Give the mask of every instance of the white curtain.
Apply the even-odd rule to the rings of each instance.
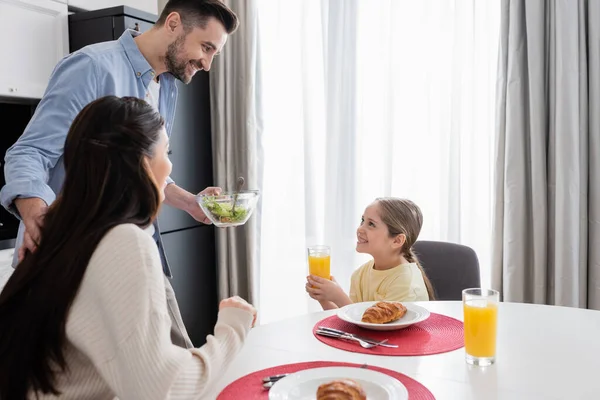
[[[320,307],[303,292],[307,270],[305,249],[308,244],[329,244],[332,248],[332,274],[347,291],[351,272],[369,257],[355,253],[355,232],[364,208],[378,196],[408,197],[423,209],[424,225],[419,239],[442,240],[465,244],[474,248],[480,259],[484,287],[489,285],[490,261],[495,88],[499,31],[500,2],[471,0],[337,0],[306,0],[293,2],[286,0],[258,0],[259,48],[262,72],[261,92],[264,152],[260,257],[260,311],[262,323],[305,313]]]

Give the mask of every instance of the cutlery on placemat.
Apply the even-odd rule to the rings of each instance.
[[[269,389],[277,382],[281,379],[289,375],[290,374],[278,374],[280,375],[276,375],[265,377],[262,380],[263,384],[263,388],[268,389]]]
[[[276,375],[265,377],[262,379],[263,383],[263,388],[268,389],[270,389],[276,382],[285,377],[289,375],[290,374],[279,374],[281,375]],[[367,369],[369,365],[365,364],[364,364],[359,367],[359,368],[363,369]]]
[[[397,348],[399,345],[394,345],[381,342],[368,342],[351,335],[347,334],[341,334],[333,332],[326,330],[317,329],[316,334],[323,336],[332,337],[332,338],[348,340],[358,342],[361,347],[368,349],[378,346],[392,348]]]
[[[265,377],[261,380],[265,383],[268,382],[276,381],[290,374],[278,374],[280,375],[276,375]]]
[[[348,335],[364,341],[368,343],[380,345],[386,343],[389,339],[385,339],[381,341],[374,340],[374,339],[361,336],[346,332],[332,328],[324,327],[319,325],[318,329],[324,331],[328,331],[336,334],[343,335]],[[395,348],[398,345],[394,345]]]
[[[274,384],[278,382],[279,381],[270,381],[268,382],[262,384],[264,385],[262,385],[264,389],[270,389]]]
[[[322,330],[317,330],[316,332],[318,335],[330,337],[337,339],[341,339],[346,340],[357,342],[360,346],[366,349],[370,349],[374,347],[378,346],[378,344],[369,343],[350,335],[342,335],[340,334]]]

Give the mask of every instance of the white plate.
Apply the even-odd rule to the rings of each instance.
[[[385,331],[396,330],[405,328],[409,326],[425,320],[430,317],[430,312],[426,309],[415,304],[402,302],[402,303],[407,309],[406,314],[401,318],[395,321],[385,324],[366,323],[361,321],[363,315],[366,309],[377,303],[375,300],[371,302],[366,302],[356,303],[345,306],[338,311],[337,316],[344,321],[351,323],[366,329]]]
[[[275,383],[269,391],[269,400],[315,400],[318,387],[324,383],[340,379],[352,379],[361,385],[367,396],[367,400],[404,400],[408,399],[408,392],[404,385],[398,380],[380,372],[354,367],[325,367],[305,370],[291,374]]]

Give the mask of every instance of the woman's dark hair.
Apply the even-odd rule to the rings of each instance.
[[[70,308],[77,294],[89,261],[99,242],[110,229],[120,224],[131,223],[143,227],[150,225],[158,212],[160,201],[158,187],[147,167],[146,157],[152,157],[164,121],[149,104],[137,98],[121,98],[111,96],[98,99],[86,106],[74,120],[66,138],[64,153],[65,178],[61,193],[47,211],[41,230],[41,237],[37,250],[27,256],[17,267],[0,294],[0,400],[24,400],[31,391],[60,395],[55,385],[55,373],[67,369],[64,353],[66,338],[66,324]]]

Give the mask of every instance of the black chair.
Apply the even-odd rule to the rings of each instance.
[[[462,300],[462,290],[468,288],[480,288],[480,274],[478,258],[474,250],[469,247],[455,243],[432,241],[417,241],[413,246],[413,251],[417,256],[427,276],[431,282],[435,292],[436,300]]]

